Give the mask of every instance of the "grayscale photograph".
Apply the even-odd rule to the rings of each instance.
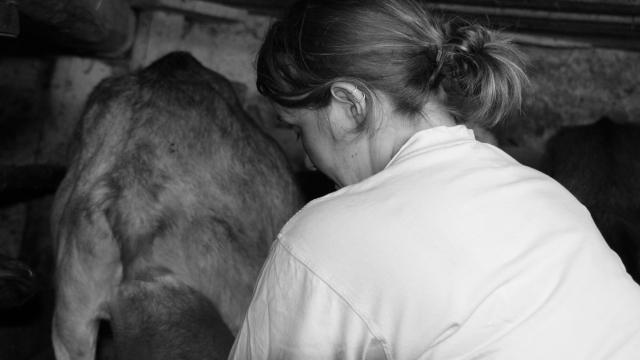
[[[640,360],[640,0],[0,0],[0,360]]]

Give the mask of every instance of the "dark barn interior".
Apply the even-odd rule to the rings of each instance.
[[[50,215],[53,196],[69,165],[67,151],[74,135],[74,129],[92,89],[103,79],[141,69],[171,51],[181,50],[189,52],[204,65],[229,78],[244,110],[281,145],[309,201],[332,190],[334,186],[324,177],[307,169],[304,153],[293,132],[280,126],[271,105],[256,91],[254,59],[270,22],[292,1],[288,0],[66,0],[0,0],[0,360],[35,360],[54,359],[50,336],[53,296]],[[568,188],[589,210],[608,243],[619,254],[632,277],[640,283],[640,0],[457,0],[451,1],[423,1],[426,7],[445,16],[459,16],[508,33],[529,59],[527,70],[532,82],[522,110],[494,129],[475,129],[478,138],[496,145],[523,163],[547,173]],[[104,358],[110,358],[109,350],[99,350]],[[108,337],[106,324],[101,331]]]

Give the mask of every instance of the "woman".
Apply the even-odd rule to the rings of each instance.
[[[273,246],[262,273],[244,323],[232,351],[232,359],[632,359],[640,355],[640,290],[626,273],[618,257],[606,245],[585,208],[571,194],[547,176],[522,165],[493,146],[476,141],[469,125],[493,125],[519,106],[526,79],[519,54],[509,42],[477,25],[440,21],[411,0],[311,1],[296,2],[286,17],[271,26],[258,58],[258,90],[273,101],[281,119],[296,129],[313,164],[343,188],[309,204],[285,225]]]

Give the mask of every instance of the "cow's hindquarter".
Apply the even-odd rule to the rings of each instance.
[[[56,302],[53,321],[52,338],[57,360],[72,359],[93,359],[97,342],[97,335],[100,319],[108,317],[105,306],[113,296],[121,277],[122,269],[119,248],[113,237],[105,215],[101,210],[85,206],[75,199],[67,206],[58,226],[56,284]]]
[[[300,206],[301,198],[282,152],[243,112],[231,95],[220,94],[227,87],[222,77],[206,78],[212,73],[183,53],[168,56],[138,74],[106,81],[91,96],[84,116],[83,145],[55,205],[61,214],[52,216],[59,244],[56,317],[54,321],[54,339],[58,359],[94,359],[99,319],[105,318],[111,322],[117,352],[122,359],[216,358],[205,354],[226,353],[234,332],[239,329],[249,302],[258,273],[281,226]]]
[[[117,359],[122,360],[165,360],[175,359],[192,360],[209,359],[214,360],[225,359],[233,343],[234,338],[222,320],[219,313],[208,298],[198,291],[170,274],[160,275],[156,274],[148,278],[129,281],[120,286],[115,300],[110,303],[111,325],[113,332]]]

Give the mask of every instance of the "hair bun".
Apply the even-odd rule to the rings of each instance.
[[[522,92],[528,81],[523,69],[524,57],[513,45],[509,40],[479,25],[452,21],[444,25],[445,41],[443,45],[444,56],[442,68],[442,84],[448,96],[448,101],[453,108],[458,109],[458,117],[460,121],[468,121],[488,126],[495,125],[508,114],[515,110],[520,108],[522,100]]]
[[[449,27],[447,35],[447,41],[446,45],[452,48],[453,51],[457,51],[463,53],[474,53],[481,52],[487,42],[491,41],[491,36],[488,30],[480,25],[473,24],[448,23]]]

